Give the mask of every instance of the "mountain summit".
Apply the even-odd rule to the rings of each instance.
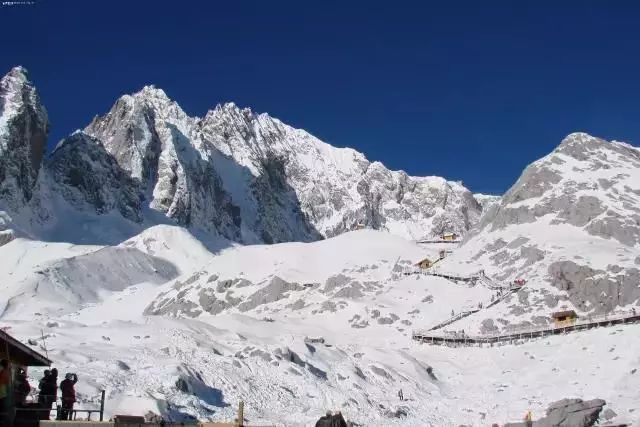
[[[63,231],[68,234],[64,219],[70,212],[76,221],[89,227],[96,223],[95,215],[108,215],[112,229],[137,231],[160,222],[173,223],[242,243],[272,243],[292,241],[313,241],[363,227],[386,230],[412,240],[435,236],[447,231],[463,234],[479,220],[483,208],[463,185],[437,177],[412,177],[401,171],[391,171],[379,162],[370,162],[363,154],[348,148],[337,148],[323,142],[303,130],[293,128],[266,114],[257,114],[229,103],[216,106],[202,118],[190,117],[160,89],[148,85],[137,93],[121,96],[105,115],[96,117],[84,130],[63,140],[46,161],[38,184],[41,197],[31,203],[29,210],[39,212],[23,230],[29,234],[51,238]],[[3,169],[2,187],[19,185],[24,197],[6,204],[15,215],[31,198],[41,164],[47,131],[46,113],[23,69],[15,68],[3,80],[3,99],[18,99],[24,107],[3,108],[3,123],[10,119],[13,110],[20,110],[22,127],[4,128],[4,138],[11,141],[11,155],[3,155],[2,160],[16,167]],[[82,239],[92,239],[85,226]]]
[[[45,150],[49,124],[46,110],[42,105],[35,89],[29,80],[27,70],[22,67],[15,67],[4,77],[0,81],[0,197],[13,209],[19,208],[31,199],[40,166]]]

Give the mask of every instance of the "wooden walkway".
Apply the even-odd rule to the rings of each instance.
[[[515,329],[498,333],[473,336],[452,332],[432,332],[432,330],[420,330],[412,332],[412,338],[423,343],[435,345],[460,346],[473,346],[487,344],[492,345],[498,343],[512,343],[536,338],[540,338],[552,335],[558,335],[600,327],[640,322],[640,314],[633,311],[621,313],[583,318],[570,325],[562,326],[528,327]]]
[[[479,278],[476,276],[462,276],[454,274],[455,273],[444,272],[436,269],[432,270],[428,269],[412,268],[405,271],[404,274],[407,275],[425,275],[430,276],[441,277],[454,282],[475,282]]]
[[[476,313],[481,310],[481,308],[473,309],[459,312],[459,313],[429,328],[429,331],[438,330],[472,314]]]
[[[440,329],[466,317],[467,317],[480,311],[491,307],[497,304],[505,299],[510,295],[523,288],[519,285],[514,285],[509,289],[499,288],[504,291],[500,296],[485,306],[484,305],[479,307],[467,310],[464,310],[445,320],[433,326],[428,329],[430,331]]]

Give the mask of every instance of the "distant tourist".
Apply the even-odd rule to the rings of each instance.
[[[59,415],[59,420],[71,420],[72,415],[73,411],[73,407],[76,400],[75,397],[75,391],[74,387],[78,380],[77,375],[71,373],[67,373],[64,380],[60,383],[60,388],[62,392],[62,408]]]
[[[332,418],[332,412],[328,410],[324,416],[320,417],[320,419],[316,422],[315,427],[333,427]]]
[[[16,376],[14,386],[14,401],[16,407],[23,407],[26,401],[26,398],[31,390],[31,388],[28,382],[26,371],[22,368],[18,368],[16,372]]]
[[[39,393],[38,398],[38,402],[41,407],[47,407],[51,408],[50,399],[47,398],[46,393],[47,387],[50,380],[51,374],[51,370],[45,370],[43,376],[40,380],[38,386]]]
[[[404,400],[403,392],[401,388],[398,392],[398,396],[401,402],[402,401]]]
[[[41,408],[51,410],[53,404],[57,399],[57,376],[58,372],[55,368],[51,370],[46,370],[43,377],[39,383],[39,394],[38,401],[41,406]],[[48,414],[47,417],[48,420]]]
[[[337,411],[331,418],[331,427],[347,427],[347,425],[346,421],[340,411]]]
[[[0,363],[0,413],[2,413],[2,420],[4,425],[5,417],[8,410],[8,404],[10,399],[8,399],[8,394],[10,390],[11,376],[11,367],[10,362],[6,359],[2,359]]]
[[[525,414],[524,420],[526,427],[532,427],[533,425],[533,423],[532,414],[530,410]]]

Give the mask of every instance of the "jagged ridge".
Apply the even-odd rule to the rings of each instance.
[[[449,231],[462,234],[478,221],[482,208],[469,191],[460,184],[437,177],[412,177],[401,171],[390,171],[378,162],[370,162],[360,153],[351,149],[332,147],[302,130],[295,129],[266,114],[255,114],[232,103],[219,105],[203,118],[190,117],[160,89],[149,86],[134,94],[121,97],[106,115],[94,118],[84,131],[64,139],[44,165],[45,172],[36,184],[44,146],[41,138],[31,138],[31,157],[22,156],[20,162],[27,164],[28,180],[17,184],[26,196],[10,204],[13,214],[23,209],[38,213],[26,228],[37,236],[41,229],[53,234],[58,223],[58,197],[87,217],[117,212],[125,219],[144,227],[158,223],[158,212],[175,223],[244,243],[299,241],[312,241],[361,227],[385,229],[413,240]],[[27,111],[44,111],[23,69],[17,69],[22,86],[29,88]],[[37,114],[39,128],[46,129],[46,114]],[[18,142],[22,129],[11,129],[8,133]],[[35,187],[41,196],[33,198]]]

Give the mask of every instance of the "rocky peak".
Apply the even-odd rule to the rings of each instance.
[[[567,156],[582,162],[591,162],[594,167],[607,166],[607,162],[618,160],[640,162],[640,149],[624,142],[613,141],[609,142],[601,138],[595,137],[585,133],[572,133],[566,137],[550,156],[559,155]],[[618,156],[624,156],[620,160]]]
[[[33,85],[28,78],[28,73],[24,67],[15,67],[4,77],[0,81],[0,200],[11,210],[17,210],[31,199],[46,146],[49,127],[47,114]]]
[[[640,243],[640,231],[637,226],[640,221],[640,209],[636,208],[640,203],[640,150],[627,144],[607,141],[582,133],[575,133],[566,137],[553,152],[528,166],[518,180],[505,195],[496,211],[484,217],[478,229],[488,226],[493,230],[516,224],[534,223],[538,218],[553,215],[553,223],[566,223],[583,228],[590,234],[616,239],[625,244]]]
[[[501,200],[484,214],[480,222],[466,237],[462,245],[450,262],[474,263],[475,268],[484,270],[488,275],[505,282],[522,277],[531,282],[526,310],[529,316],[556,308],[559,301],[564,300],[578,311],[608,311],[637,301],[640,295],[637,284],[640,273],[636,262],[640,240],[640,150],[628,144],[611,142],[582,133],[575,133],[564,138],[561,144],[548,155],[530,164]],[[527,300],[523,292],[521,300]]]
[[[202,229],[231,239],[248,243],[258,242],[309,241],[332,236],[363,226],[386,230],[414,239],[447,231],[463,233],[478,220],[481,208],[468,190],[461,185],[436,177],[412,177],[401,171],[391,171],[379,162],[369,162],[363,154],[348,148],[337,148],[323,142],[303,130],[291,127],[265,113],[259,114],[231,103],[219,104],[202,119],[189,116],[159,88],[147,86],[134,94],[121,96],[106,114],[97,117],[81,132],[74,134],[58,146],[46,168],[56,189],[74,207],[91,206],[97,214],[118,210],[124,218],[138,223],[156,215],[149,210],[161,213],[182,225]],[[84,170],[87,177],[77,176]]]

